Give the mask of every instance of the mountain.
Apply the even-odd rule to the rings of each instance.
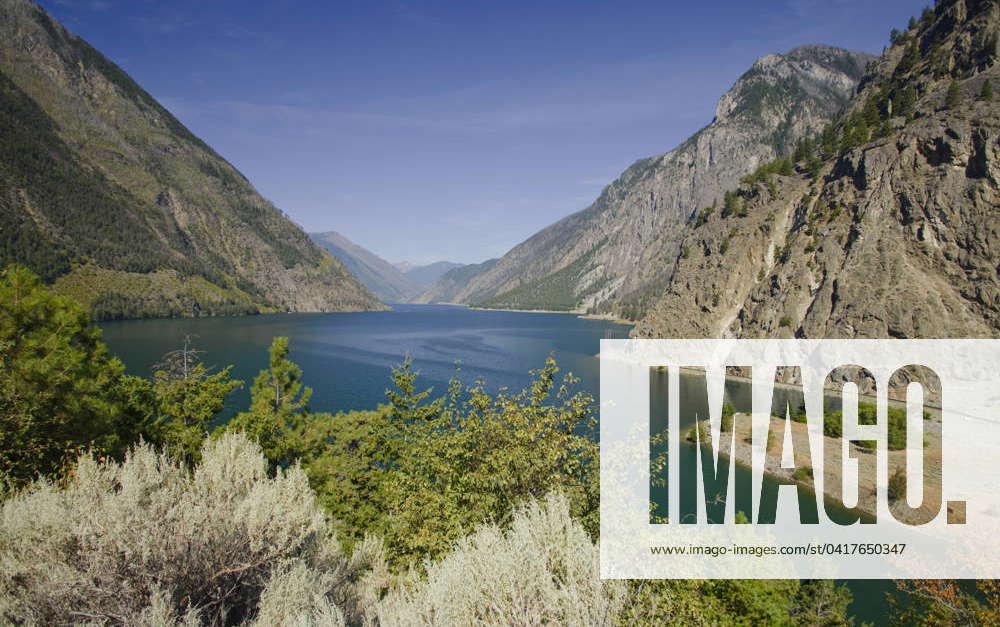
[[[639,337],[791,337],[834,338],[997,337],[1000,331],[1000,106],[983,86],[1000,86],[1000,7],[995,0],[942,0],[894,43],[870,69],[846,112],[814,144],[799,147],[799,172],[754,178],[737,189],[738,213],[708,215],[685,228],[675,270],[667,277],[663,294],[633,331]]]
[[[457,303],[457,296],[461,290],[465,288],[473,278],[491,269],[500,259],[491,259],[479,264],[473,264],[455,267],[445,273],[433,284],[411,301],[415,303]]]
[[[404,262],[396,265],[399,269],[412,281],[423,289],[428,288],[449,271],[455,269],[465,267],[466,264],[445,261],[441,261],[425,265],[415,265]]]
[[[0,0],[0,265],[19,261],[37,272],[58,291],[81,300],[98,318],[301,311],[371,310],[384,307],[338,261],[311,242],[305,233],[256,191],[246,178],[176,119],[117,66],[28,0]]]
[[[496,307],[607,311],[644,306],[662,287],[663,277],[669,275],[679,247],[679,235],[694,211],[721,201],[725,190],[734,187],[742,176],[791,149],[800,137],[817,132],[847,103],[871,56],[824,46],[806,46],[784,54],[772,54],[759,59],[719,101],[714,121],[667,154],[639,160],[605,189],[590,207],[555,223],[512,249],[489,269],[474,278],[454,296],[459,302]]]
[[[366,249],[356,244],[344,236],[334,231],[322,233],[311,233],[310,238],[317,244],[343,263],[346,268],[352,273],[374,294],[382,301],[388,303],[402,303],[407,302],[422,290],[423,286],[412,280],[392,264]]]

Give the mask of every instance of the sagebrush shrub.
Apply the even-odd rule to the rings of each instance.
[[[623,605],[626,591],[622,582],[601,582],[598,570],[598,550],[582,527],[571,518],[569,502],[563,495],[553,494],[538,502],[531,502],[517,509],[508,530],[487,524],[459,541],[453,551],[438,561],[425,563],[426,577],[412,575],[411,580],[392,589],[374,611],[382,625],[612,625]]]
[[[270,477],[260,448],[241,435],[226,435],[203,445],[202,462],[193,471],[145,444],[134,449],[122,463],[100,463],[85,455],[78,460],[74,479],[64,490],[43,480],[5,502],[0,513],[0,622],[149,624],[166,623],[237,624],[259,618],[262,623],[274,624],[278,614],[290,623],[340,620],[341,608],[357,617],[369,595],[359,580],[366,567],[380,558],[373,543],[364,542],[348,557],[340,549],[302,471],[296,466]]]

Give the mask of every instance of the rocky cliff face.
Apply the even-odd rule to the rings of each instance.
[[[696,210],[720,202],[723,192],[735,186],[740,178],[758,166],[790,150],[799,137],[817,132],[848,102],[870,58],[862,54],[821,46],[811,46],[760,58],[718,103],[715,120],[673,151],[636,162],[604,191],[591,207],[550,226],[508,252],[495,266],[476,276],[454,296],[460,302],[505,307],[610,311],[620,313],[623,307],[640,307],[661,290],[676,258],[683,227]]]
[[[382,308],[381,304],[346,271],[342,264],[314,245],[300,229],[259,194],[241,174],[181,124],[119,68],[28,0],[0,0],[0,227],[0,264],[19,262],[28,265],[63,292],[77,297],[103,318],[155,315],[187,315],[284,311],[335,311]]]
[[[952,0],[941,2],[889,50],[864,79],[862,89],[839,124],[839,133],[861,139],[823,163],[814,179],[804,173],[740,188],[746,216],[711,216],[702,224],[688,226],[677,262],[661,298],[633,332],[640,337],[811,337],[815,338],[958,337],[997,337],[1000,325],[1000,104],[981,95],[985,81],[1000,86],[1000,71],[997,66],[1000,9],[995,1]],[[863,122],[867,115],[880,119],[875,127]]]

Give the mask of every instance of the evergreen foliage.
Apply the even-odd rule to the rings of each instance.
[[[960,104],[962,95],[958,81],[953,79],[949,84],[945,99],[945,105],[949,108],[954,108]]]
[[[69,298],[54,295],[34,274],[20,266],[10,266],[0,276],[0,476],[20,486],[40,474],[65,480],[69,463],[84,449],[103,456],[119,457],[139,438],[159,444],[184,459],[195,459],[227,395],[242,383],[229,379],[230,368],[211,374],[189,347],[167,355],[151,381],[125,374],[122,362],[111,356],[100,338],[100,332],[84,309]]]
[[[189,462],[196,461],[204,440],[209,434],[215,417],[223,410],[226,397],[237,388],[241,386],[243,382],[230,379],[231,366],[212,374],[198,358],[199,352],[190,347],[190,338],[186,338],[184,348],[168,353],[157,367],[153,377],[153,390],[159,411],[161,428],[160,437],[174,455]]]
[[[991,81],[988,79],[984,81],[984,82],[978,96],[979,99],[986,102],[993,102],[993,89]]]
[[[590,530],[596,529],[597,450],[590,396],[570,391],[576,380],[571,374],[557,382],[558,367],[550,358],[544,368],[534,372],[530,386],[516,393],[488,394],[482,381],[466,386],[454,379],[446,395],[431,400],[430,390],[416,392],[416,375],[409,361],[393,371],[394,390],[388,392],[389,403],[378,412],[354,413],[312,423],[306,442],[326,442],[326,448],[304,465],[345,534],[375,533],[384,539],[394,564],[407,565],[441,553],[481,521],[508,522],[516,505],[558,489],[568,496],[575,512]]]
[[[261,371],[255,379],[251,389],[251,405],[248,411],[239,414],[227,425],[226,430],[243,432],[262,447],[265,455],[272,464],[287,466],[302,455],[301,437],[311,416],[308,405],[313,391],[302,384],[302,369],[288,359],[289,348],[288,339],[283,336],[274,339],[269,349],[269,369]]]
[[[0,276],[0,474],[20,485],[39,474],[54,474],[86,447],[107,454],[120,453],[151,425],[150,411],[140,403],[146,382],[125,375],[123,365],[110,355],[86,312],[77,304],[69,299],[51,294],[30,271],[20,266],[10,266]]]

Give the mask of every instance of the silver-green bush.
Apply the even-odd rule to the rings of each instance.
[[[487,524],[458,542],[454,550],[439,561],[425,563],[426,577],[413,573],[410,579],[391,590],[374,610],[381,625],[612,625],[625,600],[625,587],[619,582],[601,582],[598,570],[598,550],[581,526],[570,517],[569,503],[564,496],[554,494],[539,502],[531,502],[518,509],[508,530]]]
[[[297,466],[270,477],[261,449],[237,433],[204,444],[201,463],[192,470],[144,444],[134,449],[122,463],[101,463],[85,455],[78,460],[73,479],[65,489],[42,480],[3,502],[0,511],[0,623],[30,624],[253,625],[337,625],[369,623],[374,625],[533,624],[611,625],[623,606],[625,590],[621,584],[600,582],[597,549],[581,526],[571,518],[568,500],[559,494],[519,507],[508,530],[487,524],[459,542],[451,553],[389,588],[381,544],[373,539],[359,543],[348,557],[337,544],[302,471]]]
[[[204,445],[201,464],[192,471],[146,445],[135,448],[123,463],[100,463],[84,455],[76,464],[75,478],[65,490],[43,481],[4,502],[0,511],[0,622],[39,624],[79,623],[114,624],[234,624],[257,620],[258,624],[338,624],[345,613],[358,618],[375,594],[366,588],[362,575],[371,564],[381,562],[376,543],[364,542],[348,557],[341,551],[303,473],[297,466],[270,477],[259,447],[240,435],[227,435]]]

